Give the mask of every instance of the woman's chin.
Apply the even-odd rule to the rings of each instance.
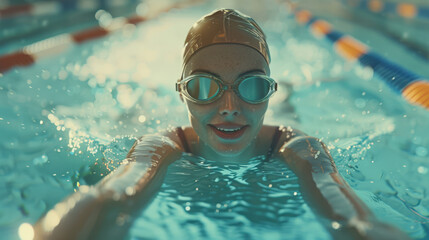
[[[235,142],[231,141],[226,142],[219,138],[215,136],[210,136],[205,144],[210,150],[206,152],[208,155],[212,155],[213,158],[224,158],[228,159],[236,157],[244,157],[248,155],[248,151],[252,151],[251,147],[251,141],[249,141],[247,136],[242,136],[242,138]]]
[[[242,155],[244,151],[244,148],[237,147],[233,148],[232,149],[231,145],[228,146],[220,146],[211,149],[218,155],[222,157],[229,158],[234,157],[238,157]]]

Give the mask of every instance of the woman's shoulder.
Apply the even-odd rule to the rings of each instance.
[[[197,137],[197,136],[194,130],[191,126],[180,126],[176,127],[172,127],[161,131],[158,134],[162,136],[167,137],[177,144],[184,152],[187,152],[188,147],[192,141],[193,142]]]
[[[183,143],[180,136],[180,131],[184,131],[185,129],[181,127],[175,128],[169,128],[159,131],[155,133],[151,133],[145,134],[140,137],[138,137],[133,145],[127,155],[127,159],[129,158],[131,159],[138,155],[148,156],[148,153],[152,153],[158,151],[162,153],[171,152],[184,152],[183,147],[184,149]]]
[[[263,140],[266,141],[272,142],[274,151],[278,150],[283,144],[290,141],[291,139],[302,136],[306,136],[307,135],[303,132],[297,129],[290,126],[286,126],[280,125],[281,126],[268,125],[264,125],[260,131],[261,135],[261,139],[265,139]]]
[[[145,139],[149,137],[153,139],[154,138],[160,138],[160,139],[165,137],[172,141],[173,142],[184,152],[190,152],[192,144],[195,142],[198,137],[194,130],[191,126],[178,126],[176,127],[172,127],[156,132],[158,133],[152,134],[146,134],[138,138],[135,143],[130,152],[132,152],[137,144]]]

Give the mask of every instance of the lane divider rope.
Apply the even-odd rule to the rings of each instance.
[[[318,38],[324,38],[329,40],[333,45],[333,47],[338,54],[349,61],[359,61],[363,66],[370,67],[376,75],[386,83],[396,92],[402,95],[407,101],[413,104],[421,106],[429,110],[429,80],[410,71],[390,61],[370,50],[368,46],[352,37],[342,33],[333,29],[332,25],[325,21],[317,18],[312,15],[310,11],[298,9],[291,2],[286,2],[291,9],[296,21],[300,24],[304,25]]]
[[[403,18],[410,19],[416,18],[429,19],[429,6],[420,6],[415,4],[404,2],[392,2],[380,0],[342,0],[343,3],[349,6],[371,11],[372,12],[380,14],[388,14],[397,15]]]
[[[112,1],[104,0],[70,0],[68,1],[49,1],[39,2],[24,4],[14,5],[0,8],[0,19],[12,18],[27,15],[33,16],[50,15],[73,11],[87,11],[106,8],[111,7],[116,7],[134,3],[138,4],[137,0],[127,0],[117,1],[112,5]]]
[[[151,12],[149,18],[141,16],[135,16],[127,18],[117,18],[107,27],[98,26],[90,29],[68,34],[63,34],[46,39],[26,46],[20,50],[6,55],[0,56],[0,76],[15,67],[21,66],[20,67],[32,65],[38,60],[57,54],[76,44],[80,44],[92,40],[106,36],[113,32],[121,29],[128,24],[137,24],[146,21],[172,9],[177,8],[182,8],[200,2],[199,0],[191,0],[189,1],[179,2],[163,9],[155,13]]]

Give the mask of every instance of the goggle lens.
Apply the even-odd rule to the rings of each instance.
[[[244,99],[252,102],[256,102],[261,100],[263,99],[269,94],[270,90],[270,82],[263,78],[257,76],[253,76],[251,77],[246,78],[239,84],[238,89],[239,93]]]
[[[186,88],[189,95],[195,99],[203,101],[207,101],[211,99],[216,96],[219,92],[220,88],[216,81],[210,78],[201,76],[199,76],[192,79],[187,83]]]

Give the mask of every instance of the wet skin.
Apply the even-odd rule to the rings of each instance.
[[[257,142],[257,137],[263,125],[264,116],[268,105],[268,101],[258,104],[251,104],[244,101],[236,95],[233,90],[229,89],[223,93],[222,97],[211,103],[207,104],[201,104],[195,103],[183,98],[187,106],[191,125],[199,139],[197,145],[194,149],[196,154],[206,158],[215,160],[242,159],[248,159],[255,156],[260,151],[256,148]],[[252,48],[243,45],[235,44],[216,44],[204,48],[195,53],[189,60],[184,69],[183,79],[193,74],[202,73],[211,74],[217,76],[226,84],[233,84],[241,75],[264,74],[269,76],[270,70],[268,65],[262,55]],[[237,129],[241,128],[240,133],[229,137],[218,130],[220,129]]]

